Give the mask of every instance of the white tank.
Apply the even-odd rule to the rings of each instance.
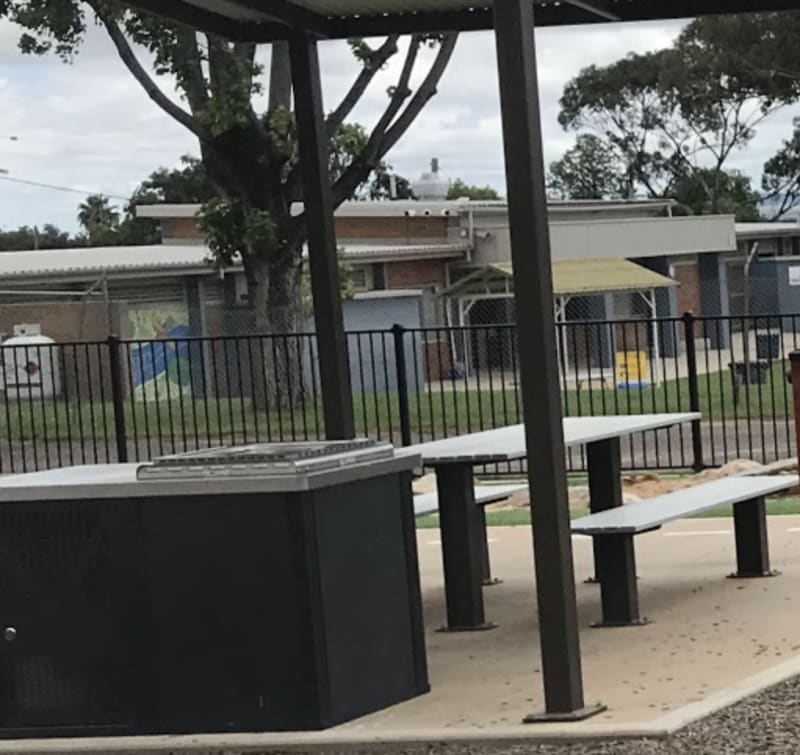
[[[422,174],[416,181],[412,182],[412,188],[416,197],[418,200],[441,201],[446,199],[450,188],[450,182],[439,174],[439,163],[438,159],[434,158],[431,163],[431,172]]]
[[[8,398],[15,399],[31,399],[56,396],[60,394],[59,353],[53,339],[43,335],[18,335],[5,340],[0,345],[2,372],[0,376],[0,391],[5,391]]]

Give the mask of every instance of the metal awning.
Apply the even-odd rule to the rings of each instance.
[[[554,296],[571,296],[623,292],[648,291],[679,286],[678,281],[650,270],[623,258],[602,259],[585,259],[558,261],[552,263]],[[513,279],[513,268],[509,262],[489,265],[468,275],[454,283],[443,295],[452,297],[465,294],[478,295],[482,292],[496,294],[503,288],[511,295],[508,285]]]
[[[137,0],[132,4],[203,30],[223,34],[231,38],[266,41],[284,38],[295,30],[330,39],[362,36],[458,30],[487,30],[493,28],[493,0],[486,0],[476,3],[472,0],[266,0]],[[713,13],[737,13],[797,9],[795,0],[533,0],[537,26],[548,26],[684,18]]]

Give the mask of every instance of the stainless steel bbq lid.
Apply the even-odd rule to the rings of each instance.
[[[137,480],[194,479],[237,476],[260,477],[309,474],[318,471],[343,467],[392,457],[394,450],[391,444],[362,438],[343,441],[312,441],[281,443],[262,443],[207,449],[165,456],[157,458],[150,465],[144,465],[137,470]]]

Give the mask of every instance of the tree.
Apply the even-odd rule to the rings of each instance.
[[[60,249],[81,246],[85,241],[81,238],[72,238],[68,232],[63,231],[51,224],[44,224],[41,229],[26,226],[22,226],[15,230],[0,230],[0,252],[9,251],[25,251],[37,249]]]
[[[112,245],[116,241],[120,220],[119,209],[112,205],[108,197],[98,194],[88,196],[86,200],[79,205],[77,218],[79,223],[87,234],[90,246]]]
[[[497,191],[488,185],[481,187],[467,184],[458,177],[451,185],[447,195],[447,200],[455,200],[463,198],[467,198],[473,200],[498,200],[500,197]]]
[[[747,16],[707,17],[691,22],[670,48],[642,55],[631,55],[606,67],[588,67],[565,87],[559,119],[565,129],[592,131],[618,151],[625,164],[630,188],[643,187],[651,197],[670,196],[676,182],[692,175],[702,189],[710,212],[720,211],[725,183],[725,168],[733,152],[747,147],[755,136],[757,127],[777,110],[797,97],[797,83],[779,82],[770,68],[769,38],[776,32],[781,14],[759,14]],[[752,65],[757,56],[767,63],[764,68]]]
[[[391,166],[386,166],[375,170],[373,179],[368,185],[367,198],[374,201],[389,200],[412,200],[416,199],[414,192],[408,179],[391,172]],[[391,186],[394,181],[394,187]]]
[[[769,220],[780,220],[791,210],[800,205],[800,123],[797,123],[791,139],[785,141],[776,154],[765,163],[762,178],[763,201],[770,202],[771,210],[768,216]]]
[[[202,161],[193,156],[185,155],[180,158],[180,166],[176,168],[161,167],[155,171],[137,187],[131,198],[130,205],[163,203],[172,204],[201,204],[219,196],[218,191],[209,178]]]
[[[550,164],[548,185],[555,198],[576,200],[585,199],[599,200],[624,198],[628,189],[625,166],[616,149],[607,142],[593,134],[579,134],[574,146],[565,152],[564,157]]]
[[[760,219],[759,205],[759,197],[752,187],[750,178],[737,170],[724,171],[718,176],[712,176],[710,168],[679,177],[673,185],[672,196],[679,203],[678,214],[682,210],[687,214],[702,215],[711,213],[712,209],[707,194],[706,188],[713,180],[718,180],[719,184],[716,212],[735,215],[737,222],[752,222]]]
[[[118,236],[121,244],[130,245],[159,243],[161,238],[160,224],[156,219],[139,217],[135,214],[137,206],[145,204],[202,204],[220,196],[210,179],[201,160],[184,154],[180,159],[179,167],[173,168],[161,167],[155,171],[137,187],[125,208],[125,216],[120,224]]]
[[[110,0],[67,0],[43,3],[38,0],[5,0],[0,6],[9,19],[25,27],[19,44],[24,52],[39,54],[52,52],[67,60],[77,51],[93,15],[107,32],[126,67],[156,105],[198,138],[203,167],[220,196],[204,215],[212,249],[221,262],[229,253],[228,245],[216,246],[215,238],[228,238],[234,228],[243,233],[238,246],[245,269],[257,326],[262,333],[295,331],[300,309],[300,271],[306,234],[304,216],[291,214],[291,206],[303,199],[291,96],[291,80],[288,43],[273,43],[269,75],[264,77],[255,43],[229,42],[213,34],[200,34]],[[405,58],[383,113],[369,131],[346,122],[376,75],[400,50],[400,38],[394,34],[376,45],[359,38],[348,42],[361,68],[343,100],[327,115],[326,127],[330,138],[334,205],[351,197],[408,129],[433,95],[455,47],[457,34],[413,35],[407,43]],[[156,73],[173,75],[184,102],[173,102],[140,62],[134,46],[144,47],[154,58]],[[424,47],[437,49],[431,65],[419,76],[417,70]],[[264,93],[267,109],[258,110],[256,100]],[[210,227],[235,220],[233,227]]]

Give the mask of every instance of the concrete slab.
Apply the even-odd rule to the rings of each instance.
[[[773,566],[783,572],[780,577],[749,581],[725,579],[734,566],[733,528],[731,519],[684,520],[637,538],[641,603],[652,624],[627,629],[590,629],[588,624],[599,616],[599,588],[581,581],[591,574],[591,539],[575,536],[574,544],[587,702],[600,700],[609,707],[605,714],[576,725],[522,726],[522,716],[543,707],[534,594],[531,537],[527,527],[490,529],[493,571],[504,583],[486,590],[487,617],[500,625],[494,631],[463,634],[442,634],[435,631],[444,621],[440,543],[437,529],[420,531],[419,542],[432,692],[425,696],[326,732],[308,734],[138,738],[134,740],[61,740],[0,743],[0,753],[221,753],[362,749],[375,750],[424,742],[480,742],[489,743],[664,735],[749,694],[800,673],[800,643],[795,630],[800,622],[800,516],[772,517],[769,522]]]

